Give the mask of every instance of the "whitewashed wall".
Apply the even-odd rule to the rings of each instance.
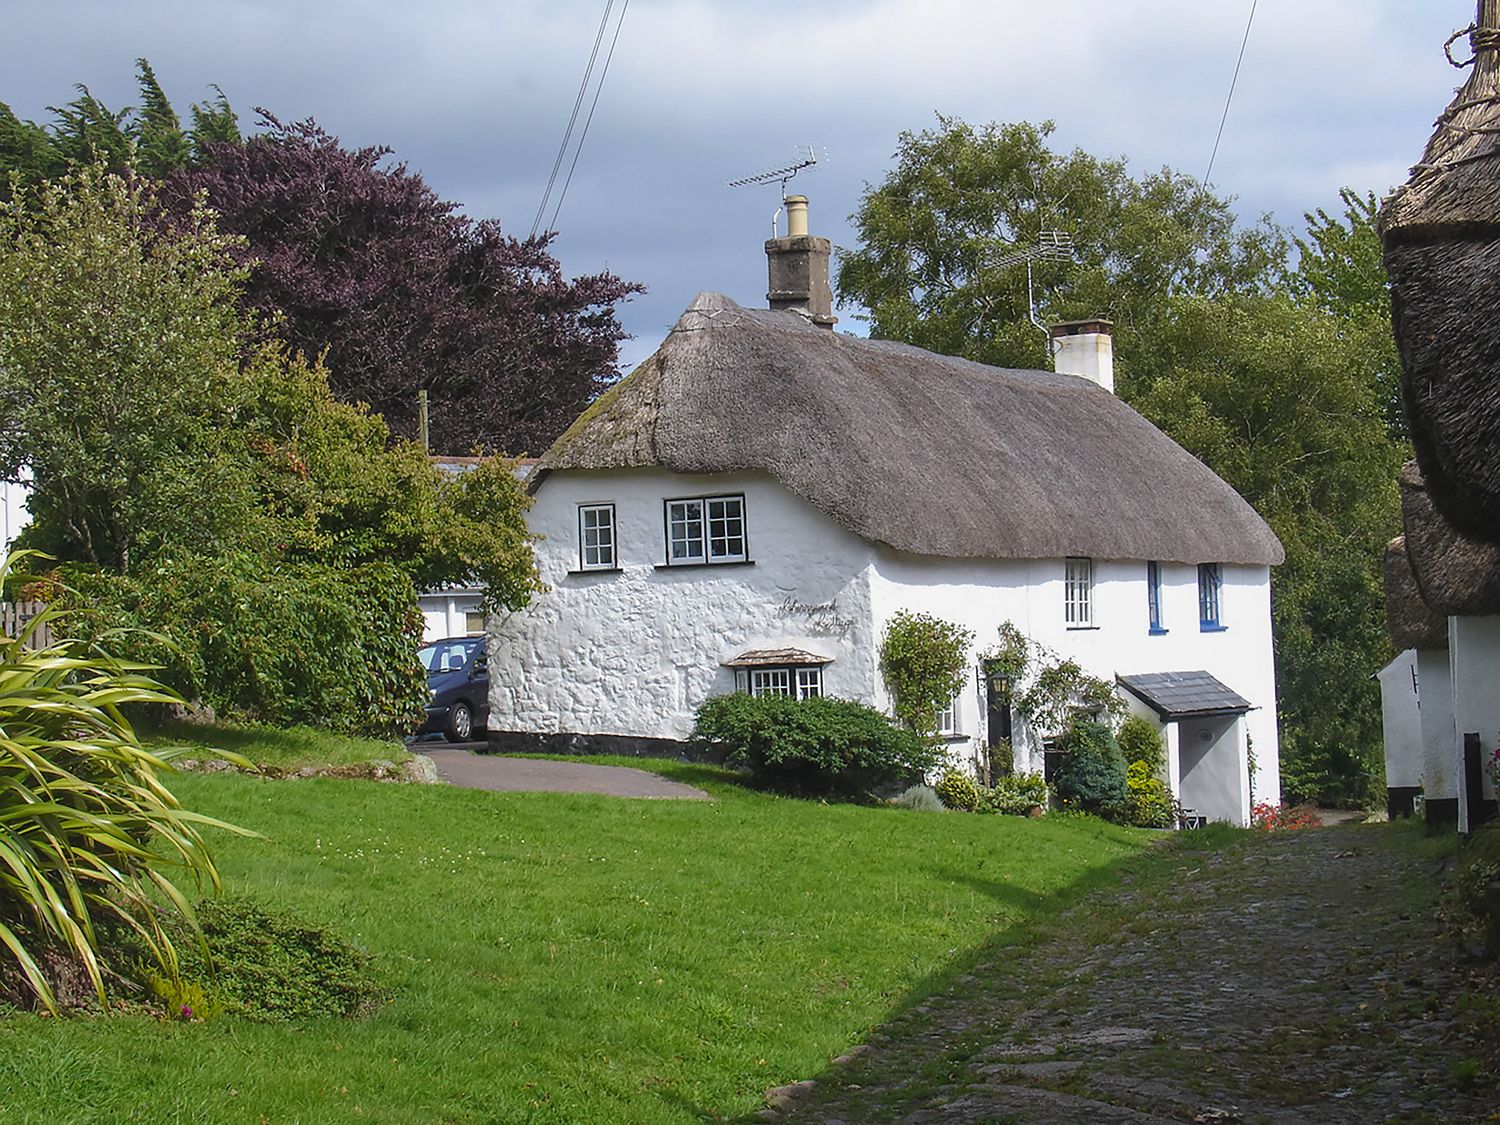
[[[1451,760],[1456,774],[1460,832],[1470,832],[1467,804],[1469,798],[1463,768],[1463,741],[1465,733],[1478,733],[1481,741],[1482,762],[1487,761],[1500,742],[1500,691],[1496,690],[1494,670],[1500,666],[1500,615],[1449,617],[1449,644],[1455,735]],[[1482,798],[1493,799],[1494,790],[1487,777],[1481,777]]]
[[[842,528],[763,473],[687,476],[644,470],[552,473],[539,488],[528,524],[539,535],[538,564],[549,589],[525,610],[497,616],[491,624],[492,677],[490,727],[498,731],[598,734],[680,739],[690,733],[693,711],[706,697],[734,689],[733,674],[720,663],[747,649],[796,647],[834,658],[825,670],[825,693],[890,707],[877,667],[877,643],[890,616],[900,609],[929,613],[974,629],[978,651],[995,645],[1004,620],[1102,678],[1141,672],[1207,670],[1257,706],[1245,719],[1257,759],[1256,799],[1278,799],[1280,789],[1267,567],[1223,566],[1222,632],[1199,631],[1196,566],[1162,565],[1163,635],[1149,636],[1145,562],[1095,560],[1094,629],[1069,630],[1063,620],[1063,560],[969,562],[907,555],[874,546]],[[752,565],[664,567],[664,499],[743,492]],[[577,505],[615,504],[620,572],[579,573]],[[959,700],[959,729],[972,736],[982,731],[983,695],[976,680]],[[1018,766],[1040,769],[1036,748],[1018,728]]]
[[[870,700],[877,675],[867,580],[872,548],[762,474],[681,476],[656,469],[608,472],[558,472],[543,481],[529,516],[530,529],[543,537],[536,550],[542,578],[551,588],[524,610],[497,616],[491,626],[492,681],[489,728],[522,732],[604,734],[681,739],[691,731],[694,709],[710,695],[732,691],[734,674],[720,664],[747,649],[793,647],[835,658],[824,670],[825,694]],[[664,499],[743,492],[751,565],[664,567]],[[577,506],[612,502],[616,508],[620,572],[579,573]]]
[[[8,548],[30,520],[27,502],[30,492],[29,483],[0,482],[0,536],[3,536],[3,545]]]
[[[1422,743],[1422,768],[1421,781],[1426,801],[1457,799],[1459,765],[1461,761],[1461,746],[1456,737],[1453,687],[1449,651],[1445,649],[1418,649],[1417,665]]]
[[[1422,731],[1422,711],[1419,705],[1419,681],[1416,649],[1406,649],[1376,674],[1381,690],[1384,755],[1387,788],[1406,788],[1421,786],[1424,762]]]
[[[1161,569],[1163,634],[1150,635],[1145,561],[1094,560],[1094,628],[1070,630],[1064,620],[1064,560],[939,560],[882,550],[878,553],[871,590],[878,639],[891,616],[899,609],[928,613],[969,627],[976,633],[975,654],[999,643],[998,627],[1007,619],[1033,640],[1079,662],[1091,674],[1110,681],[1118,674],[1206,670],[1256,706],[1244,719],[1257,767],[1253,780],[1253,800],[1279,802],[1280,781],[1268,567],[1223,565],[1220,632],[1200,632],[1196,565],[1164,563]],[[964,693],[959,720],[967,732],[981,729],[983,697],[979,688]],[[1018,738],[1018,767],[1040,769],[1033,739]]]

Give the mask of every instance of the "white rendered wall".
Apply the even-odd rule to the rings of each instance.
[[[1449,617],[1449,639],[1455,732],[1451,762],[1456,774],[1460,832],[1468,832],[1468,798],[1463,767],[1463,742],[1465,733],[1479,733],[1481,745],[1481,762],[1487,762],[1500,742],[1500,691],[1496,690],[1497,675],[1500,671],[1500,616]],[[1483,797],[1494,798],[1493,788],[1487,778],[1482,778]]]
[[[1245,749],[1245,725],[1243,716],[1180,720],[1175,725],[1179,730],[1180,799],[1185,809],[1210,820],[1248,826],[1250,809],[1250,782]]]
[[[1093,628],[1069,629],[1064,620],[1064,560],[953,560],[925,558],[879,549],[870,590],[878,640],[889,618],[900,609],[927,613],[968,627],[976,633],[975,654],[999,643],[998,627],[1008,619],[1027,637],[1079,662],[1087,672],[1111,682],[1115,676],[1152,672],[1206,670],[1254,705],[1243,721],[1254,754],[1253,801],[1280,802],[1280,776],[1268,567],[1223,564],[1219,631],[1200,631],[1196,565],[1163,563],[1161,569],[1162,634],[1150,634],[1145,561],[1094,560]],[[962,730],[978,733],[982,719],[982,696],[966,690],[959,703]],[[1040,758],[1017,726],[1017,768],[1040,768]]]
[[[1448,649],[1418,649],[1417,666],[1422,744],[1422,769],[1421,780],[1425,800],[1452,800],[1458,797],[1458,766],[1461,760],[1455,729],[1453,687]]]
[[[29,483],[0,482],[0,535],[3,535],[3,545],[8,549],[30,519],[27,503],[30,491]]]
[[[1413,788],[1422,784],[1423,761],[1422,718],[1418,697],[1417,654],[1416,649],[1406,649],[1377,674],[1381,689],[1383,741],[1387,788]]]
[[[527,522],[538,536],[537,559],[542,579],[551,587],[525,609],[491,619],[491,667],[506,670],[491,677],[490,730],[536,733],[605,734],[680,739],[690,734],[695,709],[706,697],[734,690],[733,672],[720,664],[748,649],[797,648],[834,658],[824,671],[824,694],[871,701],[877,673],[868,592],[869,547],[762,473],[689,476],[644,469],[606,472],[555,472],[542,482]],[[744,493],[750,565],[664,566],[664,499]],[[614,503],[620,572],[579,573],[578,505]]]

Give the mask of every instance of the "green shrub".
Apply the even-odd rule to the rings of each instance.
[[[183,985],[170,989],[148,979],[152,990],[175,1018],[209,1018],[222,1011],[268,1022],[327,1016],[353,1018],[368,1013],[386,1000],[388,993],[378,981],[371,956],[328,929],[248,899],[232,898],[201,902],[196,911],[204,946],[188,949],[182,960]],[[183,1004],[192,1009],[190,1016],[181,1012]]]
[[[727,763],[746,767],[758,783],[789,791],[813,794],[863,794],[915,781],[935,764],[937,752],[912,731],[895,728],[885,716],[871,707],[852,701],[832,698],[795,699],[784,696],[752,696],[736,693],[710,698],[698,709],[692,738],[702,750],[722,755]]]
[[[1476,829],[1460,851],[1457,865],[1444,891],[1443,912],[1459,937],[1475,953],[1490,957],[1500,956],[1500,820]]]
[[[1060,740],[1062,760],[1055,777],[1055,784],[1059,795],[1064,801],[1078,804],[1086,811],[1104,814],[1124,806],[1126,798],[1126,763],[1118,745],[1108,727],[1094,721],[1082,720],[1070,725]]]
[[[1006,738],[999,738],[989,744],[987,750],[991,777],[996,779],[1013,774],[1015,767],[1013,746],[1011,740]]]
[[[1127,768],[1125,814],[1128,823],[1140,827],[1172,828],[1177,822],[1177,809],[1167,784],[1157,777],[1146,761],[1131,761]]]
[[[119,708],[126,705],[181,702],[133,666],[76,640],[60,640],[40,651],[24,647],[39,628],[62,629],[67,623],[54,609],[37,616],[17,639],[0,639],[0,985],[14,997],[35,996],[47,1009],[57,1011],[58,999],[48,972],[61,961],[78,968],[101,1003],[106,1000],[103,937],[108,926],[135,934],[161,978],[177,979],[178,952],[161,923],[174,910],[186,913],[187,901],[173,880],[175,868],[197,884],[218,884],[218,874],[200,831],[205,826],[231,829],[229,825],[184,810],[159,778],[171,751],[147,752]],[[0,566],[1,581],[13,563],[9,557]]]
[[[374,563],[342,570],[316,563],[274,568],[253,555],[240,554],[212,560],[186,559],[161,564],[148,579],[97,573],[70,575],[71,604],[94,611],[84,618],[98,636],[113,634],[121,624],[149,630],[110,639],[134,656],[162,666],[162,678],[183,697],[208,704],[221,717],[280,725],[305,724],[349,734],[386,735],[412,730],[424,711],[425,681],[416,657],[422,621],[410,579],[395,566]]]
[[[1165,752],[1161,736],[1157,729],[1149,720],[1137,715],[1131,715],[1124,720],[1116,736],[1118,744],[1128,765],[1143,763],[1147,768],[1146,772],[1152,776],[1160,775],[1165,763]]]
[[[982,805],[986,811],[1011,815],[1025,815],[1035,808],[1047,808],[1049,796],[1047,784],[1040,773],[1002,776],[996,779],[994,787],[983,793]]]
[[[946,807],[932,787],[925,785],[915,785],[908,788],[890,802],[894,806],[912,811],[927,812],[946,812]]]
[[[944,771],[934,787],[937,795],[946,807],[961,811],[976,811],[979,807],[981,799],[981,790],[971,777],[958,769],[950,768]]]

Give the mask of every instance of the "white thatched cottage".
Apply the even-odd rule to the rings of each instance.
[[[770,241],[772,310],[749,310],[718,294],[700,294],[652,356],[581,416],[541,459],[531,480],[540,572],[550,589],[525,610],[496,618],[491,627],[492,690],[489,739],[494,750],[670,751],[690,733],[695,708],[709,695],[736,690],[837,696],[888,705],[876,657],[885,622],[899,609],[931,613],[975,630],[976,652],[995,644],[1003,621],[1120,686],[1129,704],[1164,727],[1173,786],[1184,804],[1211,818],[1245,822],[1252,800],[1280,799],[1268,570],[1284,556],[1272,532],[1234,490],[1113,395],[1108,335],[1102,322],[1063,329],[1058,354],[1092,376],[997,369],[904,346],[833,333],[825,241],[805,235],[805,201],[792,200],[792,235]],[[975,679],[948,716],[956,745],[1013,735],[1020,768],[1042,768],[1042,753],[975,662]]]

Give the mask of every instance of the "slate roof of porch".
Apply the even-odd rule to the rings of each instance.
[[[1119,684],[1157,712],[1163,721],[1170,722],[1178,719],[1238,714],[1254,709],[1253,705],[1205,670],[1149,673],[1117,677]]]

